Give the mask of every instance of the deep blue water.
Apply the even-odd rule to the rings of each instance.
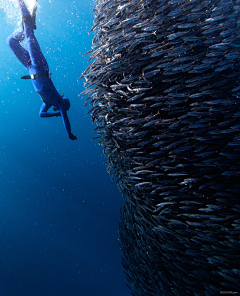
[[[0,104],[0,296],[126,296],[131,295],[124,284],[125,280],[121,263],[121,252],[118,245],[118,233],[119,213],[122,202],[122,197],[115,183],[111,181],[106,171],[105,159],[102,155],[102,147],[97,145],[92,132],[95,126],[91,122],[91,116],[87,115],[88,107],[83,108],[84,100],[77,95],[84,90],[84,80],[76,81],[87,66],[87,57],[81,55],[91,49],[93,34],[88,34],[93,22],[94,1],[76,0],[39,0],[40,7],[38,11],[36,36],[53,74],[53,81],[60,94],[64,92],[71,101],[69,116],[73,133],[78,135],[78,141],[70,141],[60,118],[39,118],[38,113],[42,103],[31,82],[19,79],[22,75],[27,75],[26,71],[7,46],[5,40],[16,29],[16,23],[10,22],[4,10],[0,8],[0,89],[1,93]]]

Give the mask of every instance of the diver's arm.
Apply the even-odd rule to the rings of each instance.
[[[73,135],[71,131],[71,126],[67,115],[67,111],[65,105],[61,102],[58,106],[59,109],[62,117],[64,126],[68,133],[69,139],[73,140],[77,140],[77,136]]]
[[[77,136],[73,135],[71,132],[71,128],[67,113],[66,108],[62,102],[61,102],[58,107],[60,111],[63,121],[63,123],[69,135],[69,138],[72,140],[77,140]]]
[[[43,103],[40,109],[39,116],[42,117],[56,117],[61,116],[60,112],[54,112],[56,113],[51,112],[47,112],[48,110],[51,106],[52,105],[48,105],[45,103]]]

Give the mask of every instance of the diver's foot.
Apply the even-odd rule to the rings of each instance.
[[[33,30],[36,30],[37,29],[36,22],[36,14],[34,17],[28,16],[30,17],[26,16],[28,17],[22,17],[22,29],[24,32],[24,22],[27,21],[31,21],[33,25]]]
[[[22,28],[24,32],[24,23],[27,21],[32,21],[32,17],[30,16],[26,16],[22,17]]]

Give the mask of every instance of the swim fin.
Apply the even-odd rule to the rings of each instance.
[[[36,22],[37,5],[37,0],[36,0],[33,8],[31,14],[31,16],[26,16],[22,17],[22,27],[24,32],[24,21],[30,21],[28,20],[32,21],[33,25],[33,29],[35,30],[37,29]]]
[[[38,0],[36,0],[35,4],[33,8],[31,16],[32,16],[33,28],[35,31],[37,28],[36,23],[36,19],[37,7],[37,3],[38,5],[37,1]]]

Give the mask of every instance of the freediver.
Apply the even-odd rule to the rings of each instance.
[[[47,62],[41,50],[37,40],[34,34],[36,27],[35,18],[36,20],[37,0],[36,2],[31,15],[23,0],[17,0],[20,6],[22,17],[22,30],[15,32],[7,38],[7,43],[10,47],[18,59],[26,68],[29,72],[30,75],[21,77],[23,79],[31,79],[35,89],[40,96],[43,102],[39,114],[40,117],[55,117],[62,116],[63,122],[66,129],[71,140],[77,140],[77,136],[72,134],[70,124],[67,113],[70,107],[70,100],[60,95],[56,89],[51,79],[51,76]],[[28,51],[20,45],[20,44],[26,37]],[[58,112],[47,112],[52,106],[55,111],[60,111]]]

